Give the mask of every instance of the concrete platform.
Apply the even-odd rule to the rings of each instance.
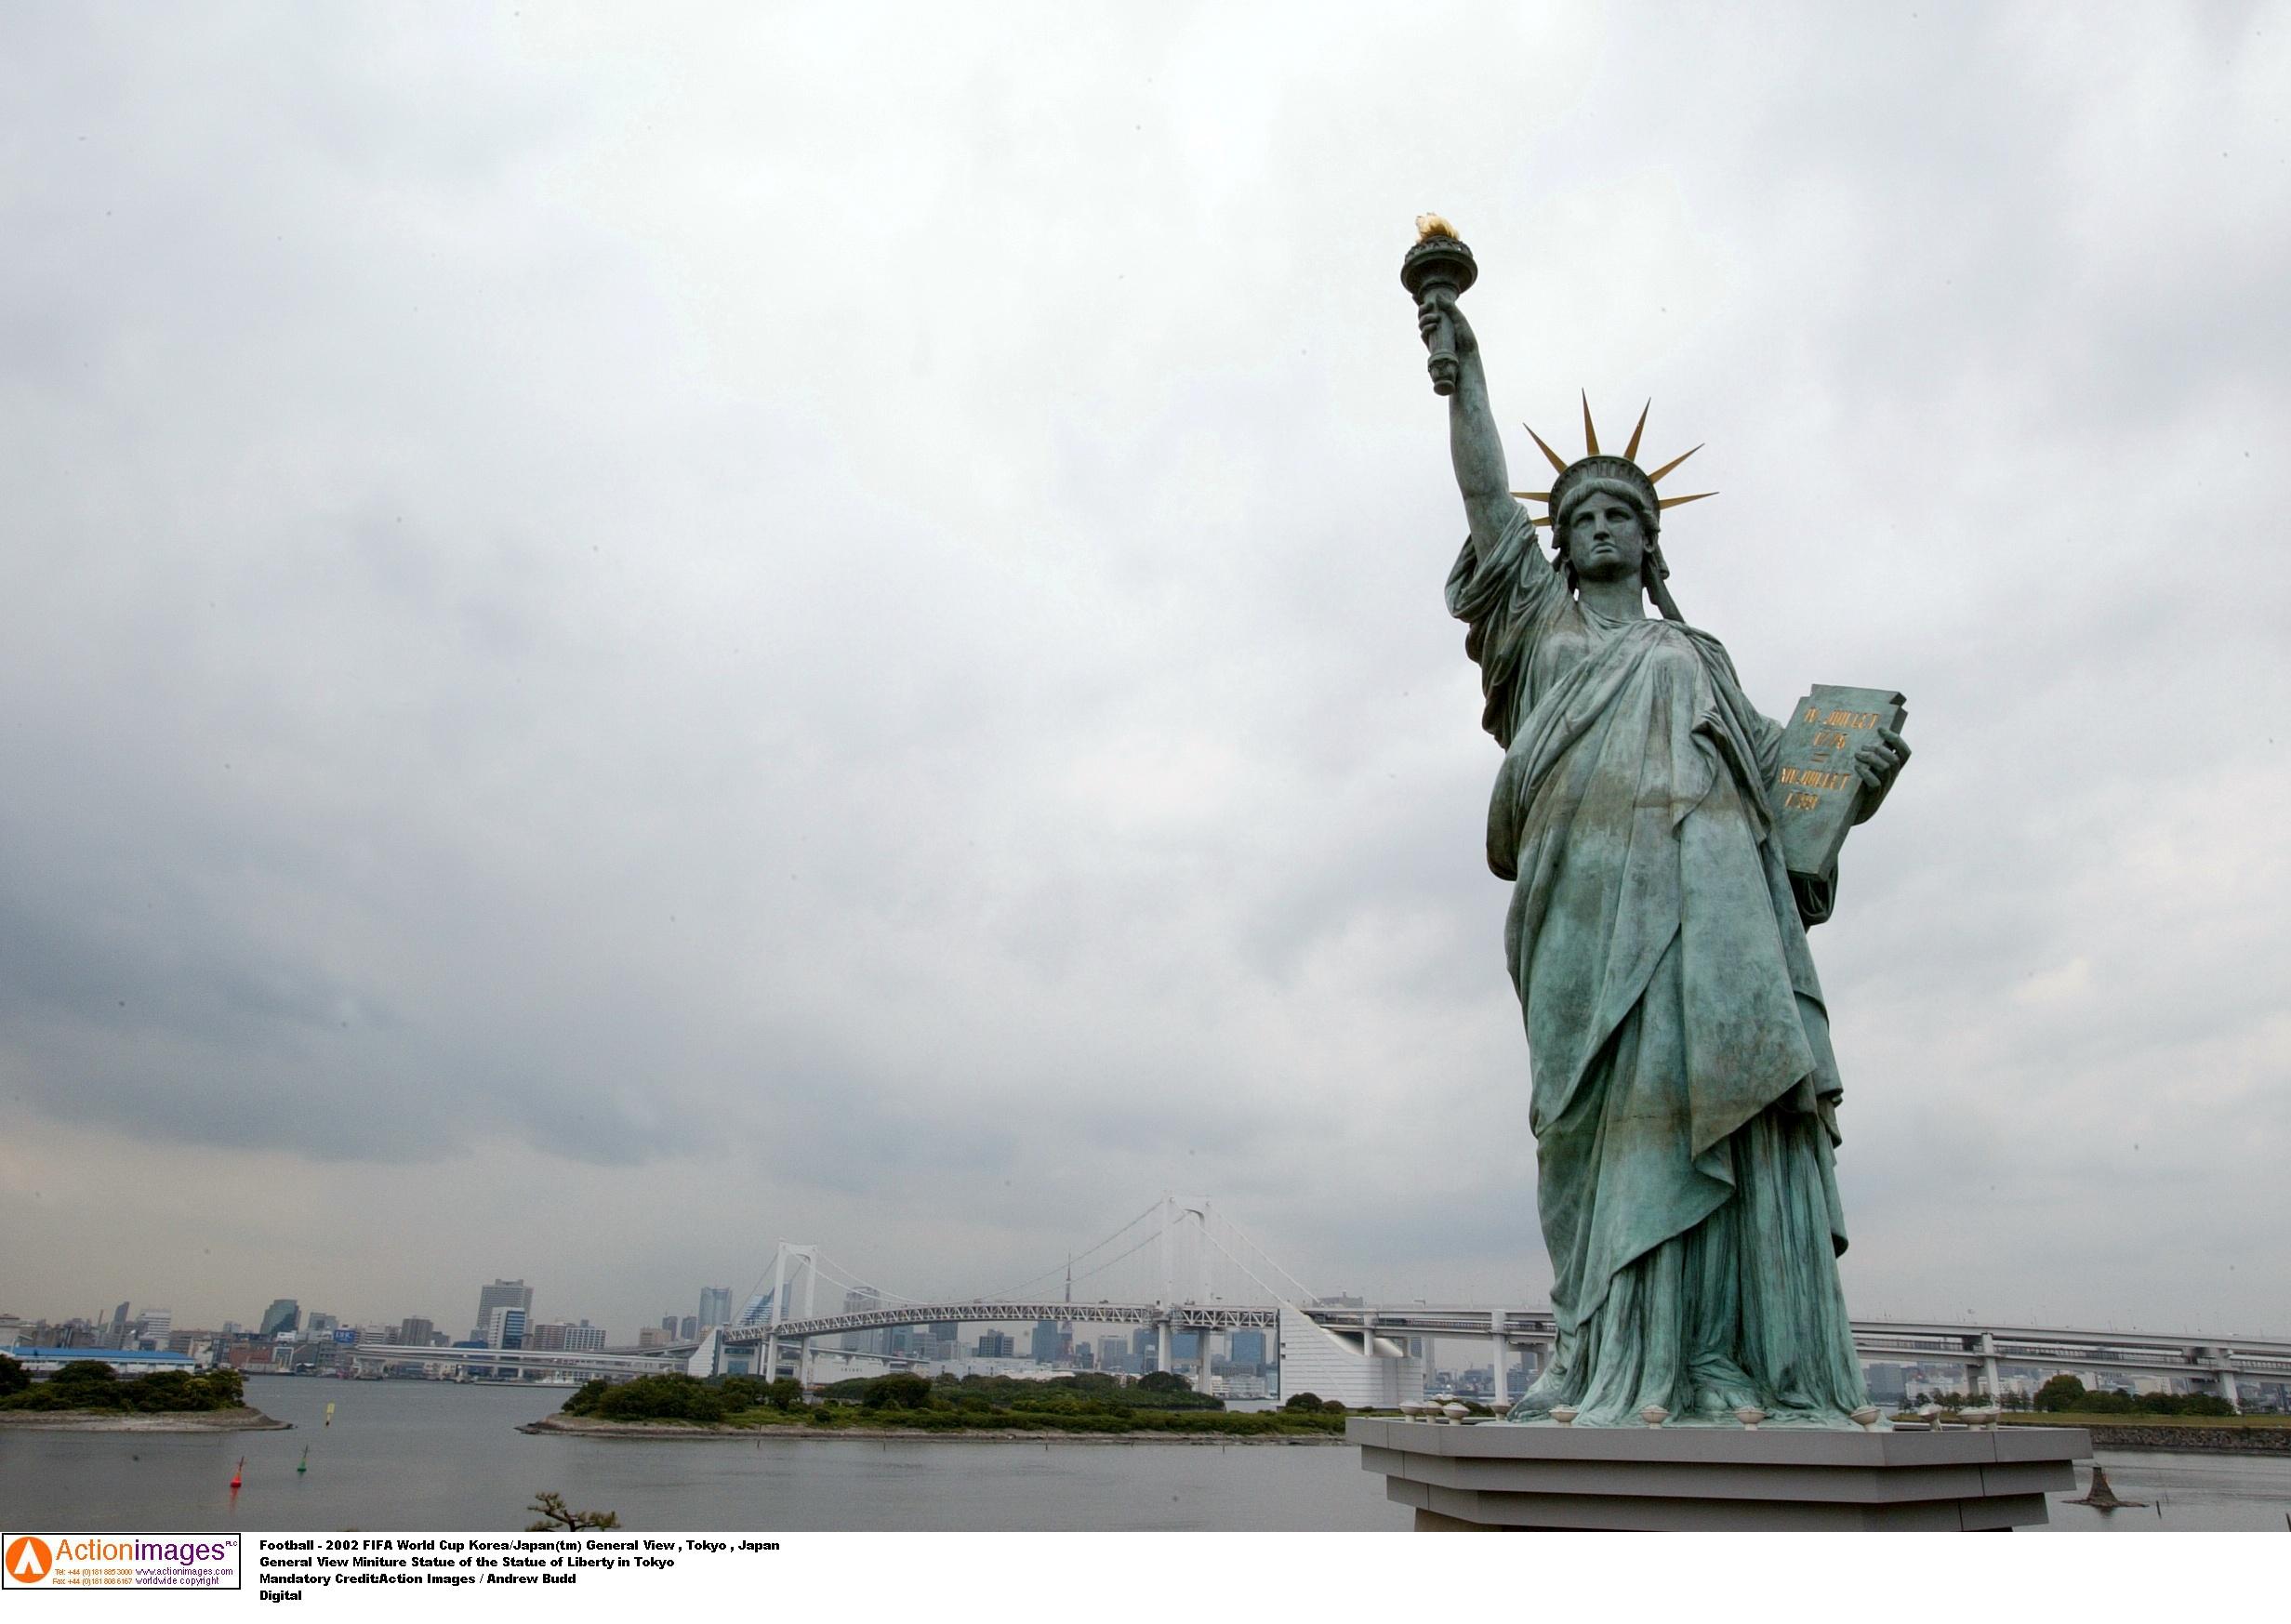
[[[1355,1418],[1346,1423],[1347,1439],[1360,1446],[1363,1469],[1385,1474],[1387,1498],[1414,1509],[1417,1530],[1999,1530],[2047,1522],[2046,1493],[2073,1487],[2072,1462],[2091,1456],[2090,1435],[2082,1430],[2046,1428],[1853,1433],[1808,1430],[1688,1428],[1593,1429]]]

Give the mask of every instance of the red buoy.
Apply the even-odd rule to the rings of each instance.
[[[238,1490],[242,1485],[244,1462],[244,1457],[240,1457],[234,1470],[234,1473],[230,1483],[230,1486],[233,1491]]]

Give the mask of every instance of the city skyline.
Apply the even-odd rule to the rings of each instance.
[[[673,1364],[685,1354],[666,1348],[668,1326],[641,1327],[633,1349],[589,1323],[528,1321],[523,1283],[497,1281],[484,1290],[497,1306],[484,1337],[456,1342],[423,1319],[351,1326],[283,1298],[271,1303],[259,1330],[174,1328],[165,1309],[132,1314],[130,1303],[61,1326],[0,1314],[0,1347],[41,1368],[56,1358],[210,1361],[252,1374],[392,1375],[434,1380],[465,1378],[470,1363],[455,1356],[470,1348],[522,1350],[517,1374],[480,1366],[481,1380],[578,1380],[582,1354],[598,1354],[605,1373],[625,1374],[628,1353],[659,1349]],[[1280,1355],[1293,1333],[1304,1335],[1303,1376],[1325,1393],[1353,1381],[1355,1374],[1330,1367],[1315,1333],[1287,1327],[1277,1345],[1266,1328],[1171,1331],[1167,1362],[1157,1355],[1158,1328],[1118,1320],[1121,1332],[1090,1339],[1091,1305],[1078,1304],[1071,1319],[974,1318],[925,1325],[920,1317],[881,1332],[828,1334],[824,1370],[779,1343],[783,1354],[824,1382],[858,1380],[902,1367],[932,1375],[1108,1373],[1124,1379],[1166,1367],[1231,1400],[1270,1402],[1290,1386]],[[1958,1340],[1939,1327],[1877,1323],[1856,1328],[1870,1393],[1880,1403],[1924,1405],[1931,1394],[1985,1393],[2026,1406],[2052,1376],[2070,1373],[2116,1393],[2242,1402],[2280,1413],[2284,1398],[2280,1344],[2239,1347],[2231,1369],[2210,1361],[2219,1348],[2127,1337],[2119,1344],[2072,1333],[2002,1328]],[[1404,1378],[1406,1389],[1500,1403],[1523,1390],[1549,1349],[1529,1340],[1512,1345],[1508,1376],[1473,1359],[1490,1353],[1487,1329],[1460,1327],[1453,1310],[1385,1305],[1379,1318],[1414,1371]],[[711,1353],[711,1363],[746,1374],[761,1344],[752,1340]],[[845,1312],[881,1304],[875,1292],[848,1293]],[[689,1345],[697,1316],[682,1316],[683,1340]],[[936,1305],[908,1305],[920,1314],[942,1312]],[[1358,1304],[1328,1306],[1341,1317]]]
[[[1520,422],[1572,453],[1583,403],[1707,470],[1662,535],[1681,610],[1721,636],[1767,715],[1823,681],[1905,693],[1915,762],[1845,852],[1836,916],[1812,937],[1843,1076],[1844,1287],[1852,1314],[2289,1335],[2291,862],[2270,811],[2291,793],[2279,490],[2291,475],[2291,383],[2283,375],[2291,191],[2278,107],[2291,41],[2238,13],[2154,9],[2066,32],[2042,8],[1758,18],[1467,6],[1311,30],[1259,16],[785,18],[728,7],[667,28],[629,14],[212,10],[196,26],[30,8],[0,16],[22,140],[0,154],[0,319],[19,339],[0,403],[0,752],[11,764],[0,911],[0,1228],[12,1237],[5,1312],[166,1302],[178,1326],[253,1320],[271,1299],[466,1335],[478,1284],[507,1275],[620,1335],[727,1288],[735,1314],[782,1236],[814,1241],[886,1293],[969,1297],[1051,1267],[1166,1189],[1209,1194],[1316,1292],[1531,1306],[1546,1290],[1519,1009],[1500,957],[1506,893],[1482,858],[1494,750],[1442,585],[1464,527],[1398,261],[1421,211],[1447,214],[1480,257],[1470,310],[1519,480],[1542,463]]]

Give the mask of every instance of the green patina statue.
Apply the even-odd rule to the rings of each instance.
[[[1829,875],[1813,905],[1787,868],[1780,832],[1782,727],[1753,708],[1718,639],[1684,622],[1668,592],[1658,535],[1663,497],[1641,468],[1636,430],[1622,456],[1601,455],[1586,404],[1587,456],[1566,463],[1535,437],[1557,473],[1548,492],[1512,492],[1476,338],[1456,300],[1474,276],[1469,252],[1434,218],[1403,270],[1450,416],[1452,457],[1470,527],[1446,588],[1487,695],[1482,723],[1505,751],[1487,820],[1489,865],[1513,886],[1505,944],[1529,1036],[1542,1226],[1555,1274],[1556,1353],[1510,1419],[1589,1425],[1873,1423],[1834,1260],[1847,1245],[1833,1162],[1841,1085],[1805,921],[1827,916]],[[1864,819],[1884,797],[1910,751],[1874,715],[1838,759]],[[1554,556],[1535,537],[1539,522],[1553,529]],[[1520,496],[1548,502],[1548,518],[1535,517]]]

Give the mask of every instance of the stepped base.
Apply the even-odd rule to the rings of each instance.
[[[1357,1417],[1347,1422],[1347,1439],[1360,1446],[1363,1469],[1384,1473],[1388,1499],[1414,1509],[1417,1530],[1999,1530],[2047,1523],[2046,1494],[2074,1486],[2072,1463],[2092,1454],[2088,1433],[2066,1428],[1874,1432],[1470,1425]]]

